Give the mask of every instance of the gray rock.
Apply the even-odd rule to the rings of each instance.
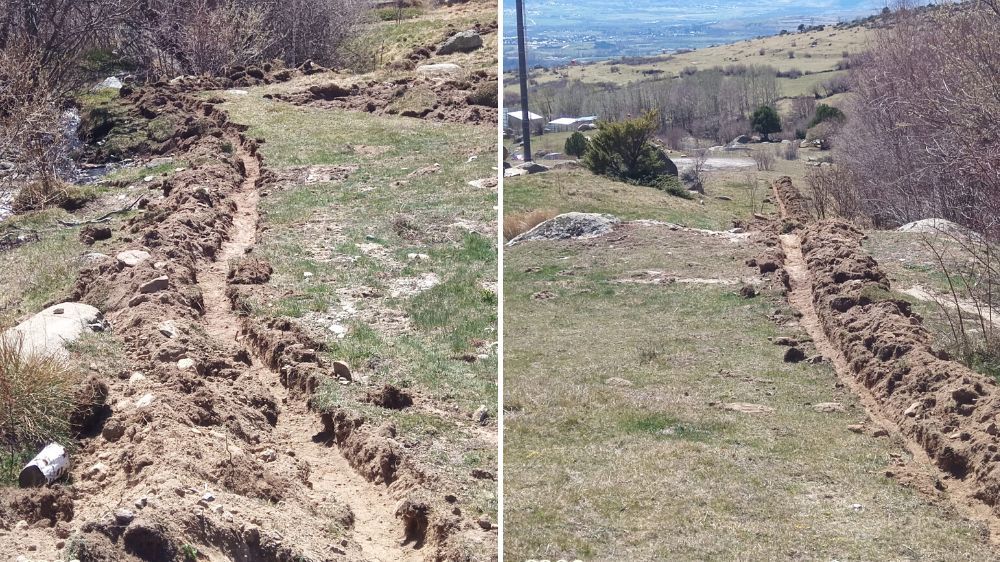
[[[120,90],[123,86],[123,84],[119,78],[112,76],[102,81],[97,87],[96,89],[101,90],[109,90],[107,89]]]
[[[118,510],[114,514],[115,522],[119,525],[127,525],[132,522],[135,518],[135,514],[130,510],[123,508]]]
[[[333,367],[334,373],[337,378],[341,378],[345,379],[349,381],[352,380],[352,372],[350,366],[346,362],[340,361],[333,361]]]
[[[680,174],[676,165],[662,149],[656,149],[658,162],[657,173],[660,175],[668,175],[676,177]]]
[[[532,240],[559,240],[597,237],[612,231],[614,227],[621,223],[619,219],[611,215],[604,214],[571,212],[559,215],[547,221],[541,223],[532,229],[516,237],[507,244],[511,245]]]
[[[167,289],[169,285],[169,278],[166,276],[160,276],[149,281],[140,286],[140,293],[145,294],[153,293]]]
[[[177,334],[177,329],[173,322],[173,321],[168,320],[159,324],[158,329],[161,334],[168,338],[174,338]]]
[[[71,343],[87,332],[100,332],[104,330],[103,314],[96,308],[86,304],[69,302],[51,306],[3,333],[2,337],[7,341],[21,340],[21,353],[25,356],[33,354],[52,355],[63,358],[70,356],[64,345]]]
[[[485,425],[488,418],[488,410],[485,405],[481,405],[473,414],[473,420],[477,423],[481,425]]]
[[[549,170],[549,168],[543,165],[537,163],[533,161],[522,163],[514,168],[517,169],[522,170],[528,174],[532,174],[545,172]]]
[[[437,50],[437,55],[446,55],[454,53],[469,53],[483,46],[483,41],[481,36],[474,30],[467,30],[454,35],[441,44]]]
[[[140,250],[128,250],[119,253],[116,257],[118,261],[128,267],[133,267],[137,266],[150,258],[150,253]]]
[[[459,65],[451,63],[441,63],[437,64],[428,64],[417,67],[416,72],[418,75],[427,76],[449,78],[459,77],[462,73],[462,69]]]

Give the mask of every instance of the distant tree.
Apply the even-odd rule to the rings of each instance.
[[[583,156],[588,146],[588,142],[585,136],[579,132],[574,132],[565,142],[564,150],[565,154],[577,157]]]
[[[779,115],[773,107],[769,106],[762,106],[752,113],[751,124],[753,131],[762,134],[766,141],[770,134],[780,132],[782,129]]]
[[[810,128],[815,126],[823,122],[828,121],[842,122],[845,118],[845,116],[843,112],[835,107],[830,106],[826,104],[819,104],[816,108],[815,117],[806,125]]]
[[[641,117],[615,122],[602,122],[598,125],[599,131],[592,137],[583,158],[583,164],[595,174],[603,175],[622,181],[628,181],[648,185],[655,185],[664,175],[659,150],[649,142],[658,125],[659,117],[657,111],[651,111]]]

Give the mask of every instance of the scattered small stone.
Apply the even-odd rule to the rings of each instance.
[[[429,255],[421,253],[407,253],[407,259],[411,261],[421,261],[429,259],[430,257]]]
[[[108,469],[107,465],[101,462],[98,462],[90,467],[85,471],[85,475],[93,479],[98,481],[102,481],[106,478]]]
[[[789,337],[778,337],[773,340],[774,345],[783,346],[796,346],[799,344],[799,340]]]
[[[915,417],[920,409],[921,403],[919,402],[914,402],[904,411],[904,415],[910,417]]]
[[[724,410],[750,414],[764,414],[773,413],[774,409],[770,407],[751,403],[729,403],[721,405]]]
[[[116,259],[127,267],[134,267],[140,264],[150,258],[150,253],[140,250],[127,250],[117,254]]]
[[[840,413],[845,412],[845,408],[841,403],[835,402],[826,402],[824,403],[818,403],[813,406],[813,408],[816,412],[823,413]]]
[[[814,364],[819,364],[825,361],[825,357],[821,354],[816,354],[809,357],[805,360],[807,363]]]
[[[135,514],[130,510],[122,508],[118,510],[114,513],[115,522],[119,525],[127,526],[130,523],[135,519]]]
[[[886,429],[881,427],[876,429],[872,432],[872,436],[875,437],[889,437],[889,431]]]
[[[173,322],[173,321],[168,320],[159,324],[158,329],[161,334],[168,338],[174,338],[177,333],[177,329]]]
[[[346,362],[340,361],[333,361],[333,367],[334,373],[337,378],[344,379],[349,381],[353,380],[352,376],[352,372],[350,366]]]
[[[144,374],[140,372],[133,372],[129,378],[129,384],[133,385],[142,382],[145,378]]]
[[[304,272],[303,275],[303,277],[307,279],[312,277],[315,275],[311,272]]]
[[[805,353],[801,349],[797,347],[790,347],[785,353],[783,358],[784,362],[789,363],[797,363],[803,361],[806,357]]]
[[[485,405],[481,405],[473,414],[473,420],[477,423],[481,425],[485,425],[487,421],[488,417],[488,410]]]
[[[857,512],[863,511],[865,507],[861,504],[856,503],[851,505],[851,509]]]
[[[166,276],[160,276],[143,284],[139,289],[141,294],[145,294],[154,293],[168,288],[169,284],[169,278]]]
[[[260,454],[261,459],[265,462],[274,462],[277,458],[277,452],[273,449],[269,448],[265,450]]]
[[[195,366],[195,360],[188,358],[181,358],[177,363],[177,368],[183,371],[186,370],[192,370]]]
[[[859,434],[863,433],[864,426],[859,424],[853,424],[855,425],[851,425],[847,426],[847,429],[853,433]]]
[[[154,177],[154,176],[149,175],[151,176],[145,176],[143,179],[144,182],[148,183],[153,181]]]
[[[151,393],[147,393],[137,400],[135,404],[137,408],[142,408],[147,407],[153,403],[155,396]]]
[[[215,500],[215,495],[210,492],[205,492],[201,497],[201,501],[211,502]]]
[[[623,386],[628,387],[633,386],[633,382],[629,380],[622,378],[616,377],[612,377],[605,380],[605,384],[611,386]]]
[[[348,332],[348,328],[341,324],[335,323],[330,325],[328,329],[339,339],[345,337]]]
[[[142,496],[134,501],[134,504],[137,509],[141,509],[147,506],[148,504],[148,499],[146,496]]]
[[[477,522],[480,527],[484,530],[488,531],[492,529],[492,523],[489,517],[484,515],[479,518]]]

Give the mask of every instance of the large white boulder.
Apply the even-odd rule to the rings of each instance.
[[[85,333],[103,331],[104,327],[103,314],[97,308],[83,303],[68,302],[49,307],[5,332],[2,337],[7,341],[21,340],[21,351],[23,355],[37,354],[65,358],[69,356],[66,344],[74,342]]]

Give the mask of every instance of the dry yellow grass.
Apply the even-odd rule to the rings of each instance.
[[[505,240],[510,240],[521,234],[530,230],[539,224],[556,216],[558,212],[551,210],[537,210],[527,212],[508,215],[504,217],[503,228]]]
[[[16,468],[27,452],[48,441],[64,439],[69,431],[74,386],[80,381],[80,374],[65,361],[53,356],[35,353],[27,354],[22,353],[23,340],[20,336],[0,337],[0,443],[4,449],[0,453],[0,481],[12,479]]]

